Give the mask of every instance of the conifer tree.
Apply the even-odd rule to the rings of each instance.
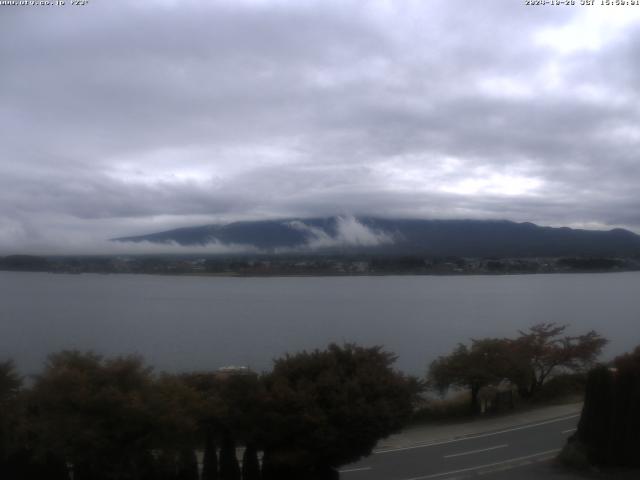
[[[218,458],[216,449],[215,436],[210,432],[206,433],[205,447],[203,461],[202,480],[218,480]]]
[[[260,480],[260,467],[258,458],[257,454],[257,450],[254,444],[248,444],[245,449],[243,456],[242,473],[242,480]]]
[[[219,480],[241,480],[241,474],[236,455],[236,445],[232,435],[226,433],[223,438],[220,454],[220,471]]]
[[[184,448],[179,452],[177,464],[177,480],[199,480],[198,471],[197,458],[194,451],[189,448]]]

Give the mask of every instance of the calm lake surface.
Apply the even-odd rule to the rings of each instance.
[[[363,345],[383,345],[398,355],[397,368],[420,375],[437,355],[448,353],[457,343],[475,337],[516,335],[519,330],[541,321],[568,323],[573,334],[595,329],[611,340],[604,356],[611,357],[640,344],[640,273],[491,276],[412,276],[257,278],[185,277],[133,275],[70,275],[0,272],[0,359],[13,358],[23,373],[37,373],[48,353],[63,349],[91,349],[107,355],[140,353],[159,370],[174,371],[215,368],[227,365],[247,365],[257,370],[269,369],[272,359],[286,352],[325,347],[328,342],[353,341]]]

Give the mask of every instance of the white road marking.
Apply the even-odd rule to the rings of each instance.
[[[373,455],[390,453],[415,449],[442,445],[488,437],[511,432],[530,428],[564,421],[579,417],[581,415],[579,414],[569,416],[550,420],[511,428],[499,431],[482,434],[471,435],[466,437],[438,442],[426,443],[411,445],[413,446],[386,449],[373,452]]]
[[[492,467],[521,461],[537,457],[559,452],[561,449],[554,449],[525,456],[509,459],[504,461],[481,465],[452,471],[416,477],[412,477],[404,480],[424,480],[462,473],[477,470],[488,468]]]
[[[447,455],[443,456],[444,459],[457,457],[479,453],[508,447],[508,444],[504,444],[502,445],[501,445],[480,449],[465,452]]]
[[[339,470],[339,473],[346,473],[362,471],[366,471],[371,470],[371,467],[363,467],[359,468],[355,468],[349,469]]]
[[[570,429],[564,430],[560,433],[564,434],[567,434],[573,432],[577,430],[577,428],[572,428]]]

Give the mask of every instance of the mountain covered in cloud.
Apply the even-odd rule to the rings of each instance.
[[[397,255],[414,254],[440,256],[454,255],[461,256],[533,257],[538,256],[621,256],[640,255],[640,236],[623,229],[601,231],[546,227],[528,223],[517,223],[509,221],[479,220],[433,220],[339,216],[335,217],[257,221],[247,221],[182,228],[144,235],[118,238],[113,241],[191,247],[213,245],[234,247],[235,251],[270,253],[318,252],[373,253]]]

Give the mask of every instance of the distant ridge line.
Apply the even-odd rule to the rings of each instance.
[[[293,252],[308,253],[317,252],[363,253],[400,255],[404,254],[501,257],[607,256],[640,256],[640,236],[626,229],[590,230],[541,226],[528,222],[519,223],[507,220],[436,220],[383,218],[370,216],[335,216],[333,217],[295,218],[277,220],[243,221],[224,224],[213,224],[180,228],[142,235],[113,238],[117,242],[147,242],[155,244],[173,244],[182,246],[231,245],[253,251],[273,254]]]

